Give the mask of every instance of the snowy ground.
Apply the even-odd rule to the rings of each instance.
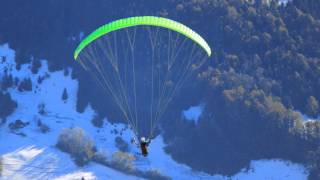
[[[0,154],[2,157],[3,166],[2,179],[22,179],[37,179],[41,180],[50,179],[79,179],[84,176],[86,180],[91,179],[140,179],[95,163],[92,163],[82,168],[77,167],[68,154],[62,152],[55,148],[56,141],[60,131],[64,128],[75,127],[81,127],[95,142],[99,150],[110,154],[117,151],[114,140],[118,135],[110,132],[115,129],[123,132],[122,137],[125,141],[130,142],[132,136],[132,132],[128,130],[122,130],[126,127],[122,124],[115,124],[105,123],[104,128],[100,129],[93,126],[90,122],[95,113],[89,105],[83,113],[79,113],[75,111],[78,86],[78,82],[69,76],[64,76],[63,71],[51,72],[49,77],[40,84],[37,83],[37,78],[46,74],[48,70],[46,61],[42,61],[42,66],[37,74],[32,74],[30,70],[30,65],[26,64],[18,72],[15,68],[14,57],[15,52],[6,45],[0,45],[0,57],[5,56],[6,62],[0,65],[1,70],[6,67],[13,76],[22,79],[27,77],[31,78],[33,85],[33,90],[28,92],[19,92],[15,87],[8,90],[14,100],[18,103],[18,107],[14,113],[7,118],[7,123],[0,128]],[[157,136],[150,146],[150,156],[147,158],[138,158],[135,163],[138,169],[144,170],[155,169],[168,176],[174,179],[229,179],[220,175],[209,175],[205,173],[194,171],[189,167],[175,162],[163,149],[165,145],[161,136]],[[233,179],[307,179],[307,173],[305,168],[301,165],[279,160],[258,160],[252,162],[249,171],[242,171],[232,177]],[[12,133],[8,127],[9,122],[13,122],[18,119],[31,123],[17,132],[26,134],[26,138]],[[183,112],[186,118],[197,121],[202,111],[202,106],[197,107],[193,107]],[[47,134],[40,133],[37,123],[38,119],[49,126],[50,130]],[[44,103],[47,114],[42,115],[38,113],[38,105]],[[64,87],[68,93],[68,99],[64,103],[61,98]],[[129,144],[132,153],[137,153],[137,148]],[[4,74],[0,70],[0,80]]]
[[[320,121],[320,116],[317,118],[312,118],[307,115],[302,113],[299,111],[297,111],[300,115],[303,121],[305,122]]]

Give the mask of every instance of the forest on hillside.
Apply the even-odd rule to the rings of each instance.
[[[269,158],[281,158],[306,165],[310,171],[309,179],[320,179],[320,121],[304,121],[301,114],[320,119],[320,111],[320,0],[294,0],[282,5],[278,1],[214,0],[169,0],[153,2],[142,0],[132,1],[128,0],[110,1],[96,0],[95,4],[88,0],[71,0],[67,2],[62,0],[34,1],[9,0],[6,7],[0,7],[0,44],[9,43],[16,52],[18,63],[26,63],[31,60],[35,72],[41,58],[47,59],[51,70],[65,69],[70,66],[74,68],[73,77],[80,80],[80,89],[78,93],[78,111],[82,112],[89,102],[99,112],[101,117],[107,116],[111,120],[119,119],[118,110],[113,104],[105,99],[98,88],[91,88],[94,83],[89,80],[78,65],[72,61],[73,50],[80,40],[79,33],[88,34],[96,27],[112,20],[135,15],[154,15],[168,17],[187,24],[208,40],[214,54],[210,61],[199,73],[192,83],[186,83],[184,91],[179,95],[162,122],[163,134],[168,145],[166,149],[177,161],[188,165],[195,169],[211,173],[219,173],[231,175],[248,166],[251,160]],[[204,113],[198,123],[181,121],[181,110],[198,103],[205,103]],[[16,106],[7,93],[0,93],[0,99],[11,105],[1,109],[0,116],[4,119]],[[16,85],[8,74],[1,82],[1,89]],[[22,89],[28,89],[28,83],[21,84]],[[70,37],[75,37],[77,41],[70,41]]]
[[[249,3],[241,1],[199,1],[196,5],[192,3],[182,6],[187,9],[192,9],[201,15],[203,23],[209,19],[213,22],[211,27],[207,26],[207,31],[211,31],[210,41],[215,47],[216,56],[213,63],[197,76],[203,84],[198,86],[199,96],[205,91],[202,96],[206,106],[204,115],[198,124],[178,122],[177,126],[183,126],[178,134],[174,127],[170,136],[176,137],[174,142],[168,146],[168,150],[179,160],[192,165],[195,169],[231,174],[246,166],[252,159],[271,158],[282,158],[306,164],[311,170],[310,179],[319,179],[320,121],[312,121],[304,122],[300,113],[315,118],[319,117],[320,77],[319,42],[320,23],[316,9],[318,2],[314,1],[294,1],[282,6],[275,2],[269,4]],[[188,147],[197,147],[201,149],[193,148],[190,152]]]

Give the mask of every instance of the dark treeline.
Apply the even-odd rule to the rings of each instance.
[[[176,125],[181,127],[181,133],[172,126],[172,134],[168,132],[168,137],[176,137],[166,149],[173,154],[176,159],[191,165],[195,168],[209,172],[218,172],[229,175],[236,173],[239,169],[248,166],[251,159],[272,158],[282,158],[307,165],[311,173],[309,179],[319,179],[320,173],[319,159],[320,133],[320,121],[314,121],[305,123],[297,110],[313,118],[319,117],[320,83],[320,45],[319,41],[320,23],[315,7],[319,6],[319,2],[314,1],[312,6],[304,1],[294,1],[283,7],[274,1],[268,4],[260,3],[250,3],[243,1],[225,1],[178,1],[180,9],[184,9],[180,14],[188,13],[199,17],[197,22],[200,27],[207,22],[208,36],[215,49],[215,56],[210,67],[200,73],[198,77],[206,85],[204,99],[206,106],[205,113],[197,125],[189,122],[177,121]]]
[[[320,99],[320,35],[320,0],[294,0],[285,5],[279,5],[276,0],[268,3],[264,1],[226,0],[172,0],[162,1],[128,0],[110,1],[96,0],[93,4],[91,0],[47,1],[36,1],[8,0],[0,9],[0,43],[9,42],[11,47],[15,49],[18,64],[28,62],[31,56],[37,61],[42,58],[48,59],[51,71],[71,66],[75,67],[72,75],[80,80],[80,88],[78,92],[78,111],[83,111],[89,102],[102,116],[107,115],[109,120],[120,119],[117,107],[108,100],[98,88],[91,88],[95,85],[72,59],[73,50],[80,40],[79,36],[80,32],[87,34],[98,26],[112,20],[134,15],[157,15],[166,16],[186,24],[205,37],[214,51],[209,63],[198,75],[198,82],[192,81],[176,99],[163,122],[166,140],[169,144],[167,150],[177,160],[197,169],[212,173],[234,174],[249,164],[250,160],[265,158],[281,158],[305,164],[310,170],[310,179],[320,179],[320,121],[304,122],[297,111],[314,118],[319,117],[320,113],[319,103]],[[202,100],[206,104],[204,113],[198,124],[181,120],[181,110]],[[69,39],[75,37],[75,42]]]

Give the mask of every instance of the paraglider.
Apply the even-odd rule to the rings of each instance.
[[[113,100],[119,108],[122,113],[123,117],[128,123],[132,130],[136,139],[140,139],[140,144],[141,152],[145,157],[148,153],[148,146],[158,126],[158,123],[162,118],[175,95],[182,88],[184,83],[204,64],[211,55],[211,49],[205,40],[197,33],[181,23],[166,18],[150,16],[139,16],[121,19],[111,22],[100,27],[94,31],[81,41],[74,53],[74,59],[81,64],[82,67],[92,75],[101,87]]]
[[[151,140],[146,138],[147,137],[141,137],[139,143],[134,137],[131,141],[131,143],[137,145],[138,147],[139,149],[140,147],[141,155],[143,155],[145,158],[148,154],[148,147],[151,142]]]
[[[147,156],[148,154],[148,147],[151,141],[148,139],[148,141],[145,137],[141,137],[140,144],[140,146],[141,152],[143,156]]]

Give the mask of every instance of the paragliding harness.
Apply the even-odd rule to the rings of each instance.
[[[150,141],[145,141],[147,142],[140,142],[140,147],[142,155],[146,157],[148,154],[148,148],[147,150],[149,143],[150,145]]]
[[[143,136],[139,142],[138,143],[135,137],[132,141],[132,143],[133,143],[137,145],[140,149],[141,151],[141,153],[145,158],[148,154],[148,147],[151,141],[150,139],[145,139]]]

